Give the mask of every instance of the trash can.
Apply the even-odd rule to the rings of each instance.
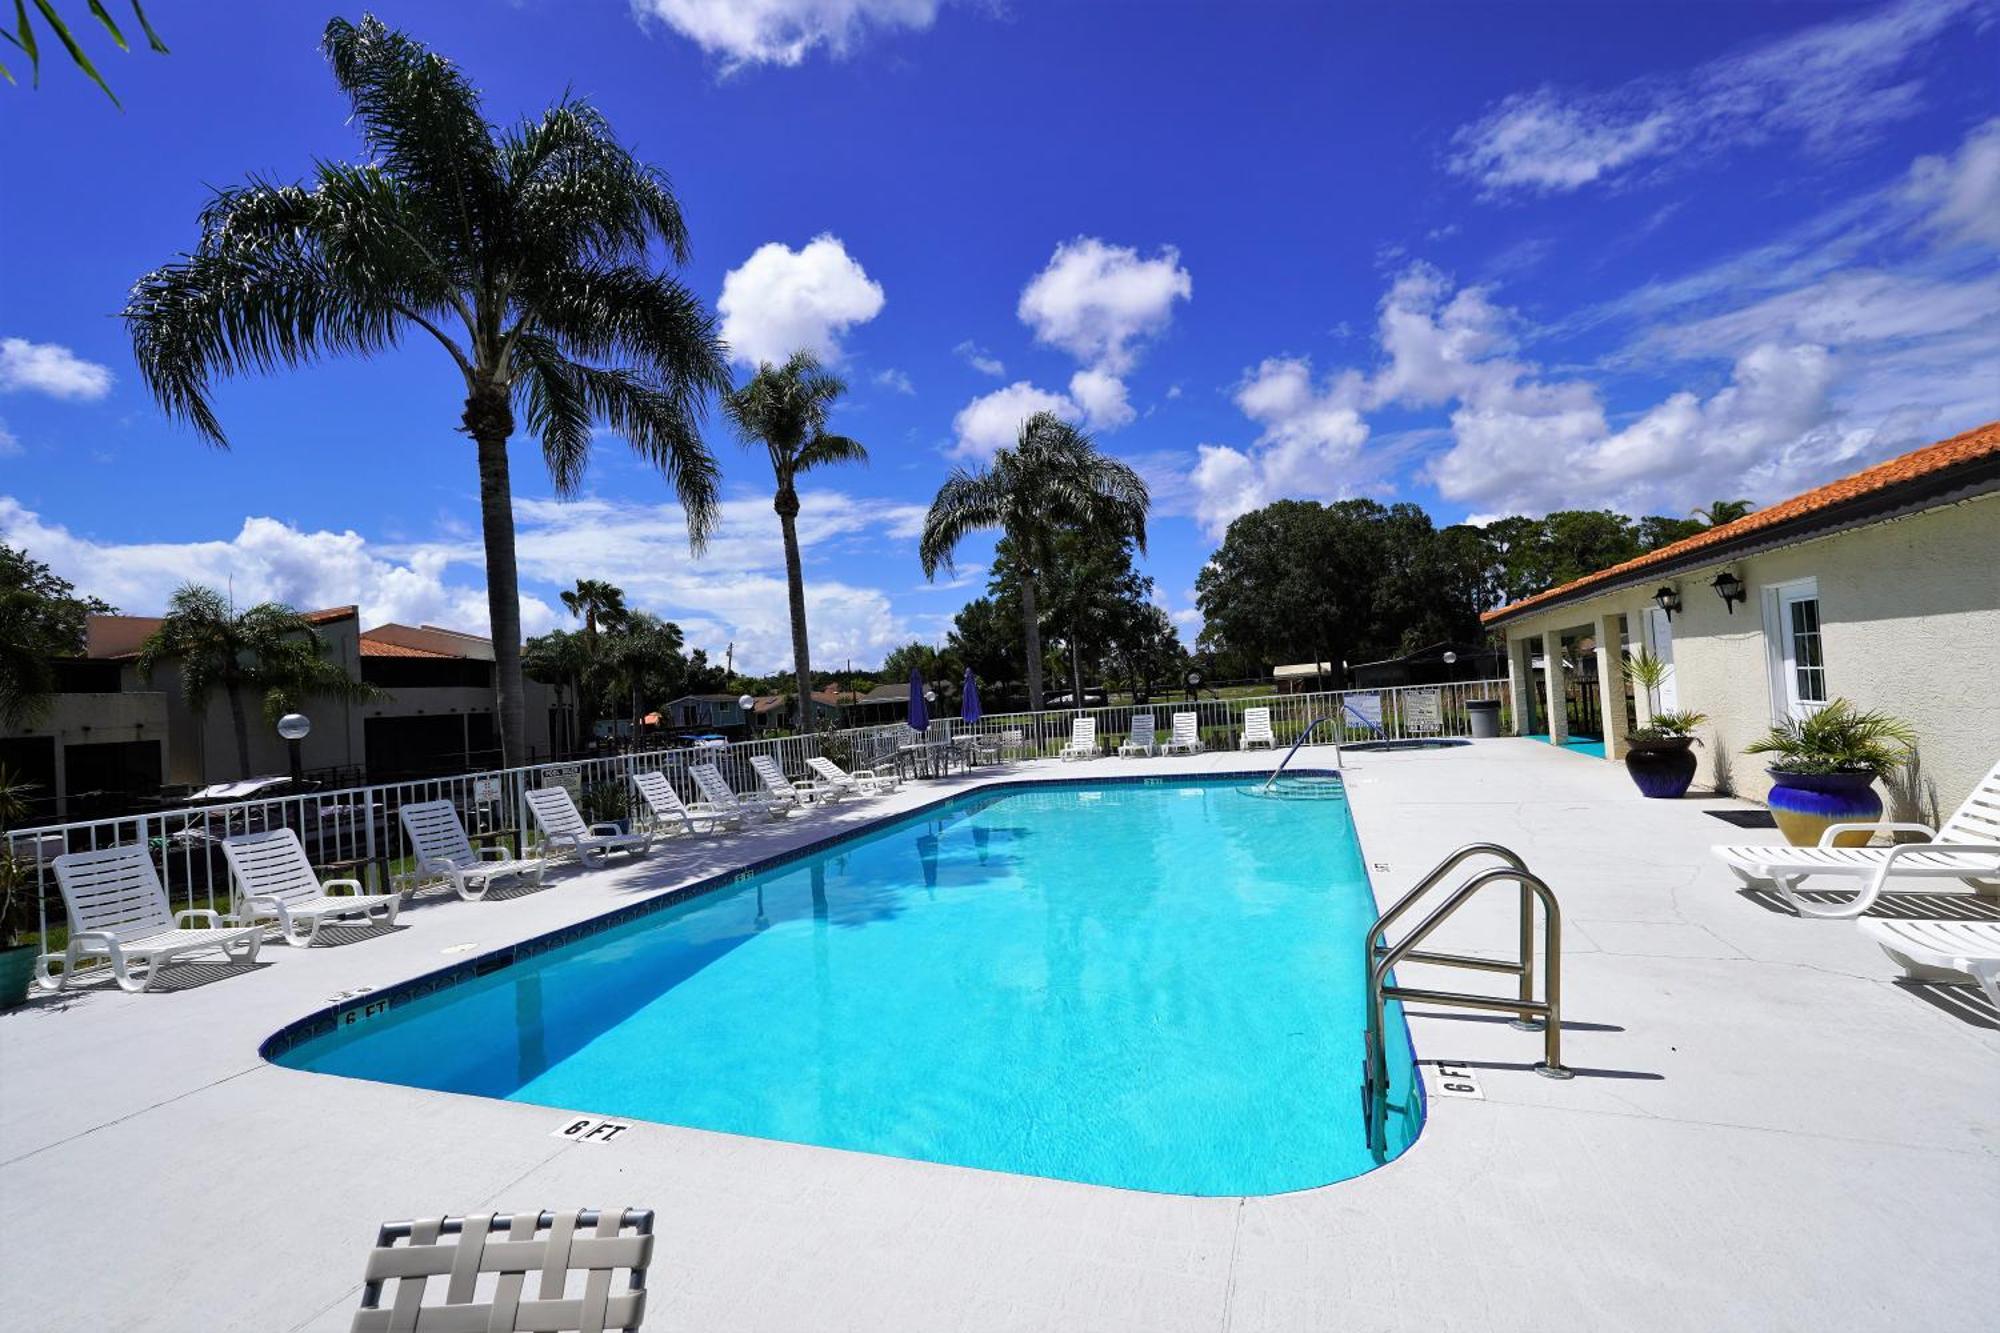
[[[1501,735],[1500,722],[1500,702],[1496,700],[1472,700],[1466,704],[1470,725],[1470,735],[1476,739],[1496,738]]]

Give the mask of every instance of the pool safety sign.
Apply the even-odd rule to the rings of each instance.
[[[1438,1096],[1483,1100],[1483,1093],[1474,1070],[1469,1066],[1446,1061],[1422,1062],[1428,1073],[1427,1090]]]
[[[615,1141],[621,1137],[633,1126],[628,1122],[622,1122],[591,1116],[579,1116],[566,1121],[556,1130],[551,1132],[551,1137],[567,1139],[575,1142],[603,1144]]]

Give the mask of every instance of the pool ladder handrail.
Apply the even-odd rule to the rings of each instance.
[[[1327,717],[1317,717],[1312,720],[1294,743],[1263,785],[1259,790],[1260,795],[1267,794],[1272,786],[1298,751],[1307,741],[1321,724],[1334,720]],[[1344,769],[1339,745],[1334,746],[1337,769]]]
[[[1499,844],[1482,842],[1461,847],[1438,864],[1376,919],[1365,940],[1369,978],[1369,1005],[1363,1093],[1372,1148],[1383,1149],[1389,1082],[1386,1048],[1386,1003],[1391,999],[1516,1014],[1513,1027],[1544,1032],[1544,1057],[1533,1069],[1548,1078],[1567,1079],[1574,1075],[1560,1061],[1561,922],[1559,905],[1552,891],[1515,852]],[[1511,961],[1421,950],[1418,945],[1489,884],[1512,882],[1519,887],[1519,959]],[[1515,975],[1520,980],[1517,997],[1492,996],[1403,986],[1389,981],[1390,972],[1401,961]],[[1394,945],[1387,943],[1386,931],[1456,867],[1482,855],[1504,863],[1474,873]],[[1543,908],[1543,949],[1547,962],[1541,999],[1535,999],[1534,906],[1538,900]]]

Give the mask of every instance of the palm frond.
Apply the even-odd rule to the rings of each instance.
[[[846,464],[865,464],[870,460],[866,448],[858,441],[842,435],[820,434],[810,440],[800,449],[795,462],[795,470],[802,473],[824,467]]]
[[[667,275],[633,264],[601,266],[578,265],[550,268],[522,276],[515,299],[530,316],[531,330],[559,339],[567,355],[598,361],[629,361],[686,397],[690,411],[699,417],[709,395],[729,392],[732,382],[713,316],[692,292]]]
[[[934,578],[938,569],[952,570],[954,550],[967,534],[982,529],[1007,526],[1013,513],[1010,493],[1003,478],[992,469],[975,472],[956,468],[939,489],[927,513],[919,544],[920,563],[927,579]]]
[[[510,191],[516,240],[530,251],[522,256],[526,268],[541,260],[606,262],[643,253],[650,239],[658,238],[679,264],[689,259],[688,231],[666,173],[640,161],[616,140],[603,116],[588,103],[568,99],[547,110],[539,120],[527,121],[500,137],[500,163]]]

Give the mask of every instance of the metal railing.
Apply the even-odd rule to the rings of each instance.
[[[1326,718],[1316,718],[1311,722],[1294,742],[1260,790],[1267,793],[1300,748],[1306,744],[1309,739],[1320,726],[1333,720]],[[1340,758],[1341,752],[1337,745],[1334,749],[1337,768],[1344,768],[1344,761]]]
[[[1391,999],[1516,1014],[1513,1027],[1544,1032],[1544,1059],[1533,1067],[1538,1074],[1559,1080],[1573,1077],[1560,1061],[1561,923],[1559,906],[1552,890],[1513,851],[1496,843],[1474,843],[1460,848],[1436,866],[1376,919],[1365,940],[1369,987],[1363,1097],[1371,1144],[1379,1148],[1385,1141],[1390,1084],[1386,1048],[1386,1006]],[[1466,903],[1492,883],[1515,883],[1519,888],[1518,959],[1511,961],[1421,950],[1418,946]],[[1517,976],[1519,989],[1515,997],[1484,995],[1404,986],[1388,980],[1398,962],[1426,964]],[[1492,857],[1504,863],[1472,874],[1400,941],[1389,945],[1385,932],[1451,871],[1475,857]],[[1535,999],[1534,907],[1538,899],[1542,907],[1545,968],[1541,999]]]

